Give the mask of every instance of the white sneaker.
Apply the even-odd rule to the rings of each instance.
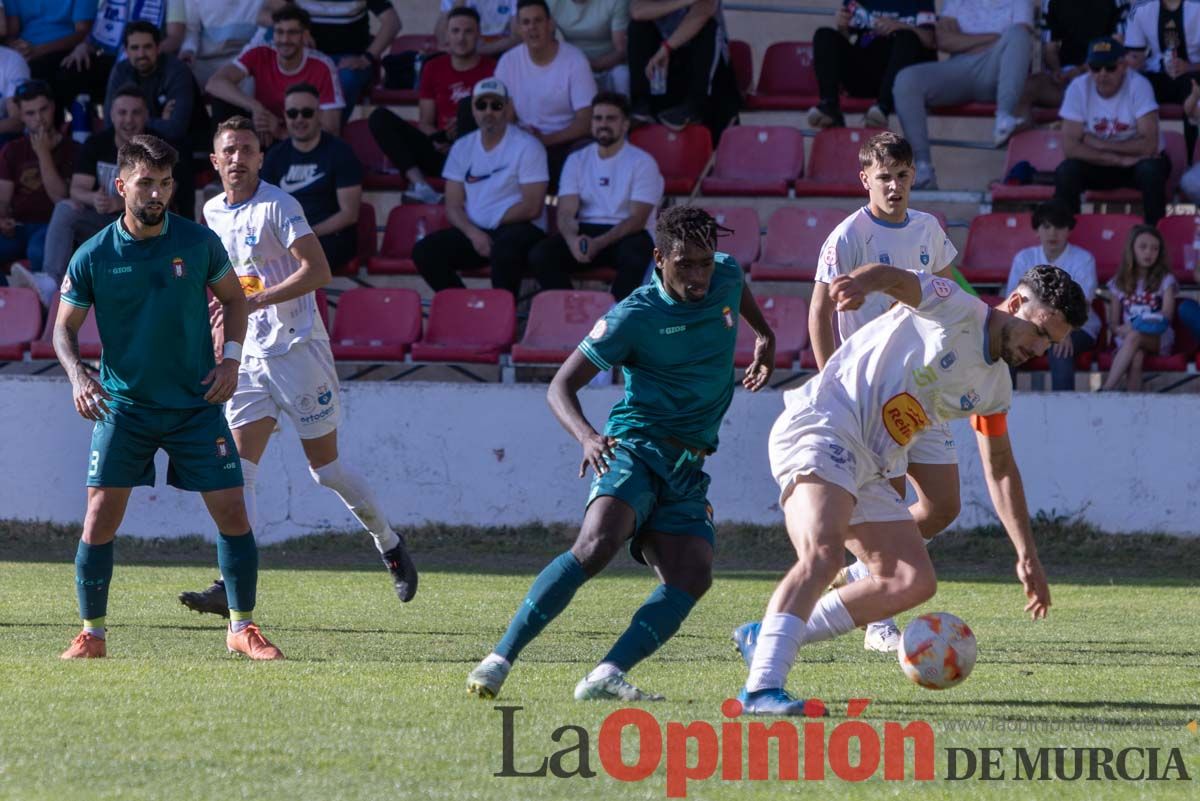
[[[51,304],[59,288],[57,283],[48,275],[42,272],[35,273],[23,264],[13,263],[11,268],[8,280],[10,286],[18,288],[26,288],[31,289],[38,293],[42,305],[48,308]]]
[[[998,112],[996,116],[994,130],[994,143],[995,147],[1003,147],[1017,130],[1025,123],[1024,119],[1002,112]]]
[[[871,128],[887,129],[889,126],[889,117],[878,104],[873,104],[867,111],[864,116],[864,127]]]
[[[15,288],[37,289],[33,272],[22,264],[16,263],[12,263],[8,279],[9,285]]]
[[[664,700],[664,696],[644,691],[627,681],[625,673],[619,671],[595,680],[585,677],[575,686],[574,697],[577,701],[594,700],[615,700],[631,702],[650,701],[659,701]]]
[[[819,106],[815,106],[807,113],[807,120],[808,124],[811,128],[822,129],[829,127],[835,122],[834,118],[819,107]]]
[[[437,204],[442,202],[443,195],[435,190],[426,182],[421,182],[415,184],[403,193],[403,197],[407,199],[426,204]]]
[[[893,620],[889,619],[868,625],[864,641],[864,649],[885,653],[893,653],[898,650],[901,638],[901,633]]]
[[[936,174],[933,165],[928,162],[917,162],[916,167],[916,174],[912,188],[915,190],[935,190],[938,188]]]
[[[52,277],[45,273],[41,272],[33,273],[35,288],[38,292],[43,306],[49,308],[59,291],[59,285]]]

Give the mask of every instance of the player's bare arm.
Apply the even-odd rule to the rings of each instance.
[[[218,282],[210,287],[221,307],[224,342],[241,344],[245,339],[249,306],[235,273],[230,269]],[[230,399],[237,386],[237,376],[241,360],[226,356],[211,370],[201,383],[209,388],[204,397],[210,404],[221,404]]]
[[[1021,477],[1007,432],[999,433],[977,432],[977,438],[984,475],[993,504],[1004,528],[1014,546],[1017,556],[1016,571],[1029,601],[1025,608],[1035,620],[1045,618],[1051,604],[1047,580],[1038,556],[1031,528],[1029,514]]]
[[[776,341],[775,335],[762,313],[748,285],[743,284],[740,305],[740,314],[756,335],[755,347],[752,362],[747,368],[742,382],[744,387],[753,392],[757,392],[767,384],[774,370]]]
[[[921,303],[921,287],[920,280],[916,273],[906,270],[879,263],[874,263],[861,266],[848,275],[838,276],[829,285],[829,294],[835,305],[837,311],[850,311],[861,307],[867,295],[876,292],[882,292],[909,306],[916,307]]]
[[[836,347],[836,341],[834,333],[834,322],[837,309],[830,295],[830,285],[820,282],[815,282],[809,309],[808,326],[810,339],[817,364],[818,370],[822,370]]]
[[[104,419],[109,410],[107,402],[110,398],[99,382],[89,374],[80,357],[78,334],[90,310],[77,307],[69,303],[60,303],[53,333],[53,344],[58,358],[72,385],[74,406],[79,414],[86,419],[96,421]]]
[[[612,457],[616,439],[599,434],[585,417],[578,396],[578,391],[598,374],[599,368],[578,350],[572,353],[554,376],[547,393],[547,400],[556,419],[583,446],[583,457],[579,471],[579,477],[583,478],[589,465],[597,475],[604,475],[609,470],[606,460]]]
[[[298,269],[281,282],[251,295],[247,298],[249,311],[253,312],[267,306],[298,298],[327,285],[332,279],[331,270],[326,256],[316,235],[307,234],[295,240],[289,250],[290,254],[301,264]]]

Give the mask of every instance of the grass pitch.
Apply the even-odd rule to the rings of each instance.
[[[109,659],[65,664],[57,657],[78,629],[73,590],[72,533],[18,525],[0,534],[0,799],[509,799],[661,799],[667,795],[665,763],[647,780],[628,784],[609,777],[597,754],[601,722],[618,707],[573,702],[572,686],[607,649],[654,583],[648,572],[619,567],[581,589],[569,610],[527,649],[496,702],[482,703],[464,693],[465,673],[492,647],[546,555],[559,551],[564,531],[409,535],[424,568],[418,599],[402,607],[363,537],[326,538],[263,550],[259,623],[289,657],[283,664],[252,664],[225,654],[222,621],[188,612],[174,599],[179,590],[204,588],[215,575],[211,545],[119,542],[110,608]],[[935,781],[883,781],[883,767],[865,783],[846,782],[827,769],[825,781],[779,782],[772,750],[770,781],[706,779],[687,783],[688,798],[774,799],[802,793],[826,797],[1116,798],[1196,798],[1200,769],[1200,735],[1186,726],[1200,717],[1195,547],[1167,539],[1133,557],[1125,545],[1078,534],[1073,549],[1096,555],[1091,566],[1048,560],[1054,604],[1048,621],[1028,622],[1016,577],[988,555],[996,537],[984,534],[974,541],[951,538],[933,552],[942,578],[938,595],[924,611],[949,610],[969,621],[979,638],[979,663],[963,686],[938,694],[906,682],[893,658],[863,651],[858,633],[803,649],[789,687],[825,700],[831,709],[825,736],[845,720],[849,698],[872,699],[861,719],[882,731],[884,722],[928,721],[936,734]],[[727,723],[720,703],[735,694],[746,675],[727,638],[732,627],[759,615],[779,573],[763,560],[784,546],[777,533],[749,530],[724,562],[738,568],[723,571],[677,637],[631,675],[640,686],[666,694],[668,702],[644,706],[661,721]],[[1176,748],[1191,780],[1141,781],[1019,781],[1014,778],[1014,749],[1056,748],[1159,748],[1159,771]],[[554,730],[571,723],[587,732],[590,778],[503,778],[502,705],[522,707],[513,724],[513,767],[527,773],[553,753],[578,742],[576,732],[551,740]],[[948,749],[1002,748],[1003,781],[947,780]],[[626,736],[626,763],[635,762],[635,737]],[[577,753],[564,758],[568,770],[578,766]]]

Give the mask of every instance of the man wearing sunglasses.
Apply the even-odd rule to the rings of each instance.
[[[1092,41],[1088,48],[1088,73],[1073,80],[1066,91],[1060,113],[1063,122],[1064,160],[1055,171],[1055,196],[1065,202],[1077,215],[1080,211],[1080,195],[1087,189],[1137,188],[1142,194],[1146,223],[1153,224],[1165,214],[1165,184],[1170,171],[1159,126],[1158,107],[1150,81],[1126,65],[1124,47],[1113,38],[1103,37]]]
[[[449,152],[442,176],[446,179],[446,215],[452,227],[429,234],[414,245],[413,258],[418,270],[434,291],[463,286],[456,269],[470,269],[490,264],[492,286],[518,294],[530,251],[545,235],[541,226],[548,180],[546,150],[533,136],[508,122],[509,93],[505,83],[494,77],[476,83],[471,101],[478,130],[457,139]]]
[[[299,201],[313,232],[318,238],[330,265],[336,270],[350,260],[356,253],[356,229],[362,192],[362,169],[352,149],[343,140],[322,130],[319,120],[319,92],[312,84],[300,83],[287,89],[284,105],[285,124],[289,138],[276,144],[265,156],[261,177],[292,195]]]

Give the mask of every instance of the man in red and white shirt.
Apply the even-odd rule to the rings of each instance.
[[[229,105],[243,110],[251,116],[264,146],[288,136],[283,120],[285,94],[288,87],[298,83],[309,83],[319,91],[321,129],[335,135],[340,131],[341,111],[345,105],[336,66],[330,58],[303,45],[304,39],[311,26],[309,13],[290,3],[272,14],[272,45],[250,45],[233,61],[220,69],[208,82],[204,89],[214,97],[214,120],[220,121],[236,113]],[[238,85],[248,77],[254,78],[254,96],[247,95]]]

